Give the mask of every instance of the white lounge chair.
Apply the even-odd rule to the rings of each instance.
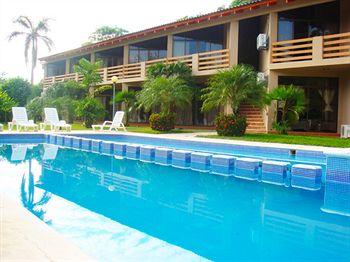
[[[92,125],[93,130],[96,131],[96,130],[99,131],[107,130],[112,131],[114,128],[117,132],[119,128],[124,129],[122,130],[127,131],[123,123],[124,111],[117,111],[114,116],[113,121],[106,121],[101,125]]]
[[[26,145],[12,145],[11,161],[24,161],[26,156],[28,146]]]
[[[28,120],[28,117],[26,109],[23,107],[12,107],[12,111],[13,117],[12,122],[10,122],[8,123],[8,127],[10,131],[13,129],[14,125],[16,125],[17,132],[18,130],[19,132],[22,128],[26,131],[30,128],[32,128],[34,130],[38,130],[38,125],[33,122],[35,121],[31,120]]]
[[[57,145],[47,144],[42,145],[44,146],[44,153],[42,159],[45,160],[54,160],[56,157],[58,152],[58,148],[59,148]]]
[[[44,108],[44,112],[45,116],[44,123],[41,123],[40,126],[41,130],[44,130],[46,126],[50,126],[52,132],[53,131],[58,131],[60,128],[65,129],[67,130],[65,131],[71,131],[71,125],[66,123],[67,122],[63,120],[59,120],[59,118],[58,113],[56,108]]]

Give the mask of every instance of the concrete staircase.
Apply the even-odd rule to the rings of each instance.
[[[246,132],[249,133],[266,133],[265,125],[264,122],[261,110],[252,106],[248,104],[242,104],[239,109],[239,112],[241,115],[246,117],[248,126]]]

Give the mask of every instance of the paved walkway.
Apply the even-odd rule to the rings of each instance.
[[[92,261],[92,259],[58,233],[56,232],[24,208],[16,204],[2,193],[0,193],[0,261]]]

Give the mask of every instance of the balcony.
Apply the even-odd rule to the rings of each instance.
[[[316,37],[292,40],[277,42],[272,43],[271,58],[270,69],[297,68],[302,67],[329,66],[335,65],[350,64],[350,33],[344,33],[340,34],[330,35]]]
[[[230,66],[229,56],[229,52],[228,48],[223,50],[213,51],[185,56],[168,58],[138,63],[109,67],[99,69],[99,72],[102,79],[101,85],[107,84],[111,84],[111,77],[117,76],[120,83],[143,82],[146,78],[146,71],[148,67],[156,63],[175,63],[179,61],[188,65],[191,69],[194,76],[202,76],[214,74],[217,70],[227,68]],[[54,83],[66,81],[70,80],[81,81],[82,76],[75,73],[44,78],[43,83],[44,87],[47,87]]]

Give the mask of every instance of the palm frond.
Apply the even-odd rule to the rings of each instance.
[[[50,52],[53,46],[54,46],[54,42],[49,37],[42,35],[38,35],[38,38],[42,40],[45,44],[47,47]]]
[[[8,41],[10,41],[14,38],[20,35],[27,34],[25,32],[21,31],[15,31],[11,33],[8,37]]]
[[[48,23],[51,19],[49,18],[45,18],[40,21],[39,22],[35,29],[35,30],[37,33],[42,31],[46,33],[50,31],[50,29]]]
[[[17,23],[28,29],[30,29],[30,31],[33,31],[33,25],[30,19],[26,16],[19,16],[15,21],[14,19],[14,23]]]

